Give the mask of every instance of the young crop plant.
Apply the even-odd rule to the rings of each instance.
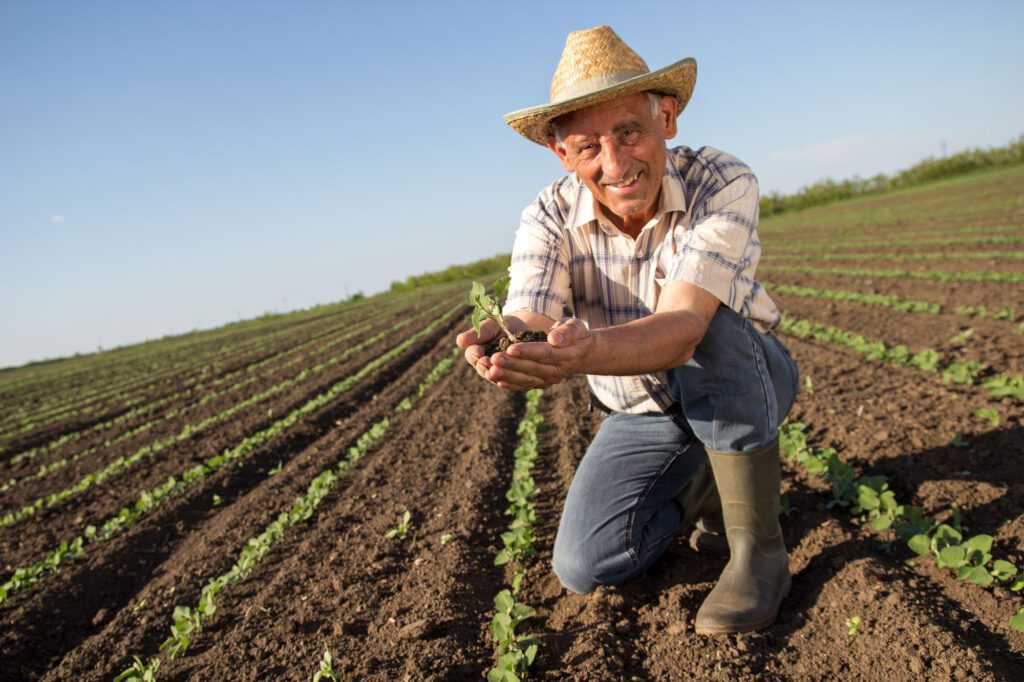
[[[851,636],[862,634],[860,629],[862,622],[860,616],[854,615],[845,621],[845,625],[847,629],[847,634]]]
[[[227,572],[210,579],[202,589],[198,604],[194,608],[187,606],[176,606],[173,613],[170,637],[159,647],[172,659],[185,654],[194,639],[202,630],[205,624],[217,611],[217,599],[225,591],[248,577],[254,568],[289,529],[310,519],[336,484],[365,453],[370,444],[383,434],[382,427],[386,429],[388,421],[386,417],[371,427],[336,465],[322,471],[312,479],[305,494],[295,499],[290,508],[279,513],[260,534],[249,539],[239,553],[235,563]],[[407,526],[411,515],[407,510],[402,522]],[[450,361],[444,366],[451,367]],[[365,437],[374,434],[372,438]]]
[[[467,297],[468,305],[473,306],[472,325],[479,337],[481,333],[481,325],[484,320],[489,319],[493,320],[505,335],[510,343],[515,343],[516,339],[507,324],[501,312],[501,302],[507,297],[509,282],[509,276],[502,276],[495,281],[491,289],[491,294],[487,293],[486,285],[475,280]]]
[[[396,346],[373,359],[356,372],[335,383],[331,387],[261,430],[249,436],[234,446],[168,479],[151,490],[143,491],[134,504],[124,507],[115,515],[107,519],[98,527],[88,526],[85,533],[69,541],[62,542],[60,546],[32,565],[15,569],[11,578],[0,586],[0,604],[6,602],[13,594],[58,571],[61,564],[84,555],[86,545],[96,541],[109,540],[129,527],[138,519],[207,477],[227,466],[241,462],[258,448],[287,431],[314,412],[321,409],[421,339],[429,335],[462,310],[461,305],[450,309]],[[387,330],[381,334],[391,333]]]
[[[505,514],[514,517],[507,530],[501,535],[504,546],[494,560],[495,565],[512,565],[513,577],[510,589],[501,590],[495,599],[496,612],[490,627],[495,646],[496,665],[487,673],[488,682],[518,682],[536,657],[539,641],[531,635],[517,633],[516,629],[522,621],[534,615],[534,609],[517,600],[526,571],[525,561],[537,555],[533,542],[533,528],[536,521],[533,498],[536,488],[530,472],[538,455],[538,432],[544,420],[537,408],[543,392],[537,388],[527,392],[525,413],[516,430],[520,440],[514,454],[515,460],[511,483],[506,495],[510,503]]]
[[[144,663],[138,656],[134,656],[134,664],[114,678],[114,682],[156,682],[157,678],[157,672],[162,662],[160,658],[153,658],[148,663]]]
[[[890,539],[882,547],[890,548],[894,537],[903,540],[911,551],[920,556],[931,555],[937,565],[955,571],[958,578],[987,588],[998,582],[1012,592],[1024,591],[1024,580],[1015,564],[1008,560],[994,558],[992,554],[993,537],[983,534],[964,539],[958,509],[954,507],[951,523],[940,523],[926,516],[921,508],[898,503],[884,476],[859,476],[851,466],[839,460],[836,451],[831,448],[814,449],[808,444],[804,424],[786,422],[780,429],[780,447],[790,460],[801,463],[808,472],[822,475],[832,486],[833,499],[830,503],[847,509]],[[1020,606],[1010,621],[1010,626],[1015,630],[1024,632],[1024,606]]]
[[[411,529],[410,525],[411,515],[411,510],[406,510],[402,516],[399,523],[396,527],[392,528],[385,533],[384,538],[391,539],[397,538],[402,541],[408,540]],[[411,537],[411,542],[415,542],[417,534],[413,533]]]
[[[332,657],[329,649],[325,643],[323,655],[319,663],[319,667],[312,677],[312,682],[324,682],[328,680],[332,682],[341,682],[341,678],[339,673],[333,669]]]
[[[496,613],[491,622],[490,627],[495,644],[495,651],[498,658],[497,665],[487,673],[487,682],[520,682],[522,674],[526,672],[535,659],[540,642],[534,636],[516,633],[517,627],[525,620],[535,615],[534,609],[516,599],[509,589],[500,591],[494,600]]]
[[[521,342],[538,341],[545,341],[548,336],[544,332],[525,330],[513,334],[501,312],[501,302],[507,298],[509,282],[509,277],[503,276],[494,282],[489,295],[484,284],[474,281],[467,297],[468,305],[473,306],[472,325],[478,336],[481,334],[481,325],[486,319],[490,319],[498,325],[504,336],[498,339],[492,340],[487,347],[488,352],[506,351],[510,345]]]

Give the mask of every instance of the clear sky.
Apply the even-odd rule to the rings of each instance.
[[[550,79],[569,31],[608,23],[655,69],[687,56],[696,58],[700,72],[692,101],[681,117],[677,143],[722,148],[751,164],[765,190],[791,191],[821,178],[891,172],[930,155],[1008,143],[1024,131],[1024,2],[648,2],[287,2],[223,1],[67,2],[2,0],[0,15],[0,366],[132,342],[383,289],[394,279],[508,251],[521,208],[563,171],[552,154],[514,134],[500,119],[505,112],[547,102]]]

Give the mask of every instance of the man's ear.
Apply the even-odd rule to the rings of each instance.
[[[570,163],[567,155],[563,147],[557,144],[554,135],[548,135],[547,141],[547,145],[558,157],[562,164],[565,171],[570,172],[576,171],[575,169]]]
[[[659,113],[659,118],[664,127],[665,133],[665,139],[669,140],[675,137],[677,133],[677,117],[678,103],[674,96],[666,95],[662,96],[661,109]]]

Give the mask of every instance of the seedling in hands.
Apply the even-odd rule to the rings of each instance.
[[[484,284],[474,281],[470,292],[467,298],[468,304],[474,308],[472,318],[472,325],[478,336],[481,334],[481,323],[486,319],[491,319],[497,324],[507,337],[510,343],[515,343],[517,339],[510,330],[501,312],[501,303],[508,295],[509,277],[503,276],[492,285],[491,295],[488,295]]]
[[[390,539],[397,538],[403,541],[407,539],[410,529],[409,523],[411,519],[411,512],[406,510],[399,525],[389,530],[385,533],[384,537]],[[413,542],[415,539],[415,533],[412,538]]]

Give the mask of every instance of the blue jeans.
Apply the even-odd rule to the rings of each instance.
[[[768,445],[778,437],[778,426],[792,407],[798,387],[798,370],[787,350],[775,336],[760,333],[744,317],[721,305],[690,362],[669,372],[667,381],[681,408],[676,414],[630,414],[614,412],[607,416],[576,471],[565,504],[554,546],[553,569],[563,585],[578,593],[589,593],[599,585],[623,583],[644,572],[667,549],[678,529],[683,513],[675,498],[709,464],[705,447],[718,451],[740,452]]]

